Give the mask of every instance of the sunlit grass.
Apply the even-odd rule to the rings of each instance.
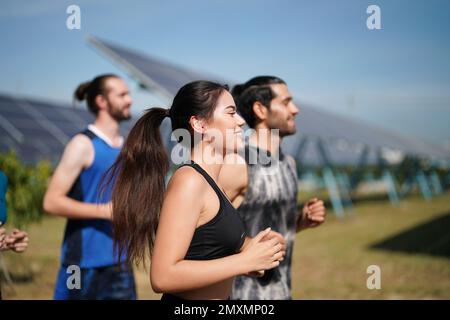
[[[427,202],[417,195],[405,199],[397,206],[393,206],[385,200],[359,202],[353,207],[352,214],[338,220],[330,210],[325,225],[318,228],[301,232],[297,236],[294,253],[293,276],[293,298],[299,299],[450,299],[450,262],[449,255],[431,255],[424,253],[410,253],[369,248],[374,244],[432,220],[450,214],[450,193],[446,193]],[[23,254],[5,253],[6,262],[14,282],[14,290],[3,283],[3,299],[51,299],[59,263],[60,247],[64,229],[65,219],[46,217],[41,224],[34,225],[29,228],[30,242],[29,250]],[[138,288],[138,294],[140,299],[159,299],[159,295],[153,293],[149,281],[148,271],[140,268],[135,271]],[[374,264],[381,267],[381,290],[370,290],[366,288],[367,267]],[[445,249],[449,252],[449,237],[443,239]],[[300,194],[299,199],[307,199],[312,194]],[[434,237],[445,237],[445,235],[430,234]]]

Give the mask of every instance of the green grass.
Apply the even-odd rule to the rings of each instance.
[[[10,252],[4,253],[6,263],[14,283],[13,287],[7,286],[3,277],[2,282],[2,293],[4,299],[52,299],[54,286],[59,268],[60,247],[63,237],[65,223],[65,219],[50,217],[45,217],[41,223],[31,226],[28,230],[30,241],[29,249],[24,254],[17,254]],[[148,273],[142,268],[135,268],[135,275],[138,294],[139,298],[144,299],[159,299],[160,295],[153,292],[150,285]]]
[[[450,229],[447,218],[450,214],[450,193],[446,193],[427,202],[418,196],[412,196],[402,201],[400,205],[394,206],[383,200],[358,202],[352,210],[352,214],[340,220],[330,211],[325,224],[318,228],[301,232],[297,235],[293,261],[293,298],[298,299],[450,299],[450,238],[447,233]],[[64,226],[64,219],[46,217],[41,224],[34,225],[29,228],[30,246],[26,253],[20,255],[8,252],[3,255],[15,283],[14,290],[3,283],[3,299],[51,299],[58,266],[59,255]],[[135,270],[139,299],[159,299],[159,295],[153,293],[149,283],[148,272],[142,269]],[[369,265],[378,265],[381,269],[381,290],[368,290],[366,284],[367,275],[366,270]],[[390,247],[396,250],[373,248],[377,244],[381,247]],[[300,198],[305,198],[310,195],[300,194]]]
[[[428,202],[417,196],[411,197],[394,206],[385,201],[360,203],[354,207],[352,214],[341,220],[337,219],[330,211],[326,224],[318,228],[301,232],[297,235],[293,261],[293,297],[300,299],[450,299],[450,243],[448,218],[445,226],[432,224],[432,228],[423,226],[428,222],[450,215],[450,194],[446,193]],[[365,284],[368,276],[366,272],[368,265],[378,265],[381,269],[381,290],[369,290]],[[407,235],[400,238],[404,241],[399,245],[404,251],[396,251],[371,248],[376,244],[403,233]],[[436,242],[439,244],[439,250],[434,250]],[[394,246],[396,240],[392,240],[389,245]],[[417,242],[425,244],[421,247],[417,247]],[[419,239],[413,237],[420,234]],[[410,238],[408,243],[403,240]]]

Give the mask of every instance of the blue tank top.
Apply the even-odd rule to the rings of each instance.
[[[77,265],[82,268],[90,268],[114,265],[118,263],[118,256],[113,253],[112,225],[109,220],[96,219],[83,220],[75,219],[68,219],[66,226],[62,248],[61,261],[62,265],[66,266],[71,265]],[[99,187],[103,177],[106,172],[114,162],[120,152],[120,148],[115,148],[111,146],[93,132],[88,129],[80,132],[90,138],[94,148],[94,159],[92,164],[81,172],[69,193],[68,196],[76,200],[88,203],[97,203],[95,204],[107,203],[111,198],[111,189],[105,190],[104,195],[100,193]]]
[[[7,183],[7,178],[4,173],[0,170],[0,223],[5,225],[7,218],[6,196],[8,181]]]

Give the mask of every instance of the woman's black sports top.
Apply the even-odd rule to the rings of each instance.
[[[244,243],[246,235],[244,224],[236,210],[208,173],[196,163],[192,161],[181,166],[189,166],[193,168],[203,176],[217,194],[220,202],[220,206],[217,214],[211,220],[196,228],[191,242],[185,258],[187,260],[208,260],[220,258],[237,253]]]

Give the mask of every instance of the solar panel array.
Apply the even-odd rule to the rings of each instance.
[[[362,120],[361,122],[328,112],[323,111],[309,106],[301,105],[301,111],[296,121],[297,121],[298,134],[285,139],[285,148],[294,154],[300,143],[302,136],[307,136],[312,138],[312,140],[320,139],[325,142],[330,150],[339,149],[348,154],[338,158],[340,162],[343,157],[349,160],[354,158],[359,154],[366,145],[374,152],[381,150],[401,151],[405,154],[427,158],[438,159],[450,159],[450,151],[436,145],[388,131],[366,123]],[[335,150],[330,154],[334,155],[339,151]]]
[[[84,129],[86,125],[94,121],[93,115],[85,109],[72,107],[67,105],[47,102],[4,94],[0,94],[0,152],[5,152],[11,149],[15,149],[20,158],[29,164],[45,159],[54,163],[58,161],[66,144],[72,136]],[[439,154],[441,159],[449,156],[442,150],[431,145],[423,144],[418,141],[391,134],[383,130],[366,130],[366,126],[346,119],[302,105],[302,110],[297,123],[299,129],[296,135],[284,139],[284,151],[297,157],[301,140],[307,138],[309,142],[303,151],[302,163],[313,164],[323,164],[323,160],[315,144],[319,139],[326,144],[331,161],[335,163],[356,163],[365,145],[369,145],[384,148],[400,149],[404,146],[408,147],[411,153],[417,153],[417,150],[429,150],[426,156]],[[170,121],[164,121],[162,125],[162,132],[166,145],[170,138],[171,128]],[[136,119],[132,120],[121,124],[121,134],[126,135]],[[373,139],[373,134],[387,140],[386,145],[378,144],[379,139]],[[377,161],[373,153],[369,159],[372,163]],[[336,119],[346,126],[340,128],[336,123]],[[176,142],[172,141],[168,146],[173,147]],[[317,126],[325,126],[321,128]]]
[[[94,119],[93,115],[85,109],[71,107],[67,105],[45,102],[39,100],[14,96],[0,93],[0,152],[5,152],[12,149],[16,151],[20,159],[28,163],[35,163],[40,160],[48,160],[55,164],[61,156],[64,148],[70,138],[85,128],[87,124],[92,123]],[[167,118],[162,125],[163,140],[171,149],[175,144],[174,140],[170,142],[171,125]],[[351,160],[349,152],[338,149],[331,149],[332,159],[338,162],[347,162]],[[318,164],[320,160],[316,149],[310,146],[306,153],[305,161]],[[126,136],[134,121],[128,121],[121,125],[122,134]]]
[[[111,43],[105,42],[91,36],[87,39],[90,43],[126,68],[129,73],[136,78],[148,89],[157,89],[165,95],[172,98],[183,85],[194,80],[205,79],[214,79],[215,81],[224,82],[220,77],[202,74],[173,64],[167,63],[159,59],[145,55]]]
[[[40,160],[48,160],[54,163],[58,161],[66,144],[72,136],[84,129],[88,124],[94,122],[94,116],[86,110],[65,105],[45,102],[37,100],[4,94],[0,94],[0,152],[5,152],[9,150],[14,149],[22,160],[28,163],[34,163]],[[127,133],[132,123],[126,122],[122,129],[123,134]]]
[[[450,151],[441,147],[412,138],[393,133],[370,125],[340,116],[300,103],[301,111],[296,120],[298,131],[295,135],[285,138],[283,142],[284,150],[295,157],[299,156],[300,145],[303,139],[309,139],[303,153],[302,163],[323,164],[323,159],[319,153],[316,142],[321,140],[326,145],[331,161],[335,163],[356,163],[364,147],[368,146],[372,151],[369,162],[376,162],[375,152],[386,149],[399,150],[406,154],[439,159],[450,159]],[[33,163],[43,159],[56,163],[59,159],[66,144],[70,138],[94,121],[94,116],[85,109],[6,94],[0,94],[0,153],[12,149],[16,150],[20,158],[26,162]],[[126,67],[129,72],[143,82],[144,86],[163,90],[166,95],[174,95],[181,86],[190,81],[198,79],[209,79],[221,82],[225,81],[188,70],[106,42],[91,38],[99,49],[117,62]],[[163,121],[162,132],[166,143],[170,140],[171,122]],[[121,129],[123,136],[127,133],[135,121],[129,121],[122,124]],[[174,141],[168,145],[173,146]]]
[[[400,151],[408,155],[437,159],[450,159],[450,151],[440,146],[425,142],[415,138],[407,137],[365,123],[340,116],[311,107],[300,104],[301,112],[296,121],[299,132],[294,136],[285,139],[284,143],[286,151],[295,157],[301,140],[301,136],[309,137],[311,141],[319,139],[325,142],[332,156],[332,160],[336,162],[356,162],[362,146],[368,146],[375,152],[387,149]],[[202,79],[225,82],[218,77],[214,77],[189,70],[118,45],[107,42],[90,36],[89,42],[115,62],[124,67],[131,75],[136,77],[146,87],[152,87],[160,90],[164,94],[173,96],[181,86],[190,81]],[[310,149],[307,153],[305,161],[316,163],[320,157],[316,154],[317,150]]]

